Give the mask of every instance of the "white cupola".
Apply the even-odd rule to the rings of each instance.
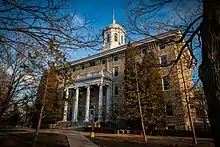
[[[112,20],[112,24],[108,25],[110,26],[105,27],[102,33],[103,39],[103,46],[101,51],[103,51],[111,49],[125,44],[125,39],[126,31],[118,24],[116,24],[116,21],[114,17],[114,10],[112,13],[113,18]]]

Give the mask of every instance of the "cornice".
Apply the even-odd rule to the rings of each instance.
[[[70,65],[73,66],[84,63],[90,61],[95,60],[100,58],[104,58],[104,57],[116,54],[122,52],[126,49],[127,45],[126,43],[125,45],[124,45],[114,48],[98,53],[84,58],[81,58],[81,59],[70,62]],[[135,45],[133,46],[138,46],[145,43],[148,43],[156,41],[160,39],[162,39],[173,36],[177,35],[177,31],[175,30],[176,31],[167,32],[150,37],[145,38],[137,41],[132,42],[131,44]]]

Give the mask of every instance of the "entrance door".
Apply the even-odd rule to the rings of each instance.
[[[92,124],[93,120],[94,110],[92,107],[89,111],[90,112],[89,115],[89,122],[91,122]]]

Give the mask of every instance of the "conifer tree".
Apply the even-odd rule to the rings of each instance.
[[[162,95],[161,78],[159,70],[155,65],[158,63],[157,59],[153,52],[147,52],[143,54],[137,55],[140,50],[138,47],[132,47],[129,45],[125,52],[125,66],[124,91],[125,115],[128,120],[140,120],[140,113],[138,101],[138,94],[140,98],[140,104],[142,109],[144,125],[148,128],[155,127],[163,123],[164,113],[165,112],[164,107],[164,100]],[[138,89],[139,89],[137,94],[137,85],[139,86]],[[135,74],[137,71],[137,79]]]

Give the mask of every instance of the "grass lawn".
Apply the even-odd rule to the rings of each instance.
[[[213,144],[207,143],[201,143],[195,146],[187,142],[176,142],[157,140],[148,140],[150,141],[146,144],[142,141],[134,139],[132,141],[131,138],[113,137],[96,137],[93,139],[92,139],[89,137],[87,137],[100,147],[147,147],[145,146],[150,147],[214,147]]]
[[[0,135],[0,146],[3,147],[31,147],[32,143],[33,135],[33,133],[20,133],[18,134],[14,134]],[[38,140],[36,146],[37,147],[69,147],[68,144],[66,136],[60,134],[44,133],[40,133],[38,136]]]

